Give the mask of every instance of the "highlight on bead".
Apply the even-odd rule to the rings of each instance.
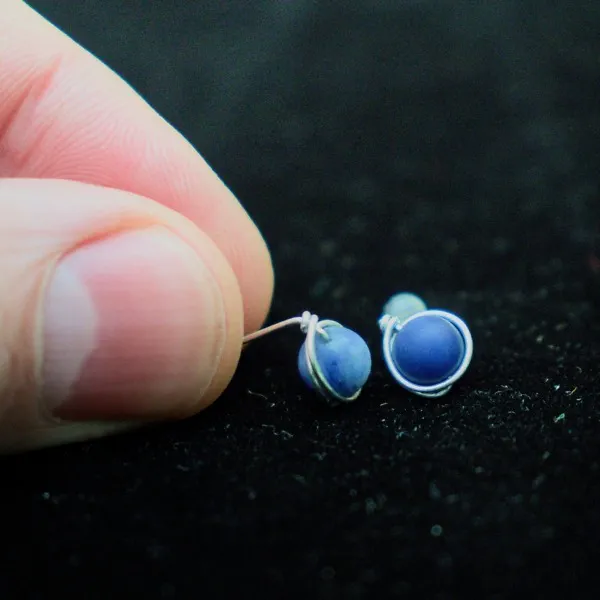
[[[267,334],[292,325],[298,325],[306,337],[298,356],[298,369],[307,386],[315,391],[331,405],[350,402],[358,398],[371,370],[371,354],[366,344],[359,335],[333,320],[319,320],[318,316],[306,311],[301,316],[291,318],[248,335],[244,339],[244,344]]]
[[[471,334],[465,322],[454,314],[446,311],[429,309],[420,311],[404,319],[395,315],[385,314],[379,319],[379,327],[383,334],[383,356],[390,373],[401,386],[411,392],[424,397],[433,398],[442,396],[449,392],[453,384],[464,375],[471,361],[473,352],[473,342]]]

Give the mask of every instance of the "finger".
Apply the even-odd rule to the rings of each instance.
[[[272,295],[273,277],[268,251],[258,231],[239,203],[192,147],[115,74],[19,0],[3,0],[0,15],[0,171],[0,177],[61,178],[113,187],[151,198],[189,218],[211,237],[231,264],[238,279],[244,302],[245,325],[248,331],[258,328],[266,316]]]
[[[0,182],[0,440],[1,452],[101,435],[131,422],[184,417],[204,408],[222,392],[234,372],[239,357],[243,327],[242,302],[237,280],[229,265],[212,240],[181,215],[154,202],[126,192],[65,181],[7,179]]]

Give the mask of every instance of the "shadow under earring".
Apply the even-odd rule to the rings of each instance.
[[[455,382],[464,375],[471,361],[473,350],[473,342],[471,334],[465,322],[457,316],[447,311],[427,309],[423,301],[412,294],[403,293],[392,297],[384,307],[384,313],[379,320],[379,326],[383,336],[383,356],[390,373],[402,387],[415,394],[429,398],[439,397],[447,393]]]
[[[335,321],[320,319],[306,310],[301,316],[294,317],[255,332],[244,337],[244,344],[268,334],[293,325],[298,325],[306,337],[299,351],[297,363],[300,376],[309,388],[317,392],[330,405],[351,402],[358,398],[370,374],[372,361],[368,346],[358,334]]]

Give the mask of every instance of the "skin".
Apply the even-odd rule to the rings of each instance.
[[[242,206],[188,142],[145,103],[124,81],[20,0],[0,0],[0,351],[0,452],[5,453],[94,438],[158,420],[187,417],[205,408],[223,392],[238,365],[243,334],[259,328],[268,312],[273,290],[273,274],[269,254],[262,237]]]

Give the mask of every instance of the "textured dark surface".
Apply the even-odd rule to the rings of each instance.
[[[230,389],[211,409],[191,420],[108,440],[0,460],[4,580],[32,599],[72,593],[82,598],[108,598],[108,590],[146,598],[277,596],[332,599],[398,596],[427,598],[588,597],[581,587],[598,568],[600,525],[600,368],[600,319],[592,308],[586,280],[586,253],[599,212],[600,122],[600,4],[516,0],[485,4],[465,1],[294,2],[90,0],[70,4],[38,0],[33,4],[119,72],[195,144],[247,206],[270,244],[278,278],[271,321],[309,309],[360,331],[374,351],[374,373],[359,402],[333,411],[322,407],[303,387],[295,368],[301,335],[293,331],[256,343],[245,355]],[[381,363],[376,317],[387,296],[401,289],[413,290],[433,305],[456,311],[470,323],[477,350],[469,373],[449,397],[433,402],[410,397],[394,385]]]

